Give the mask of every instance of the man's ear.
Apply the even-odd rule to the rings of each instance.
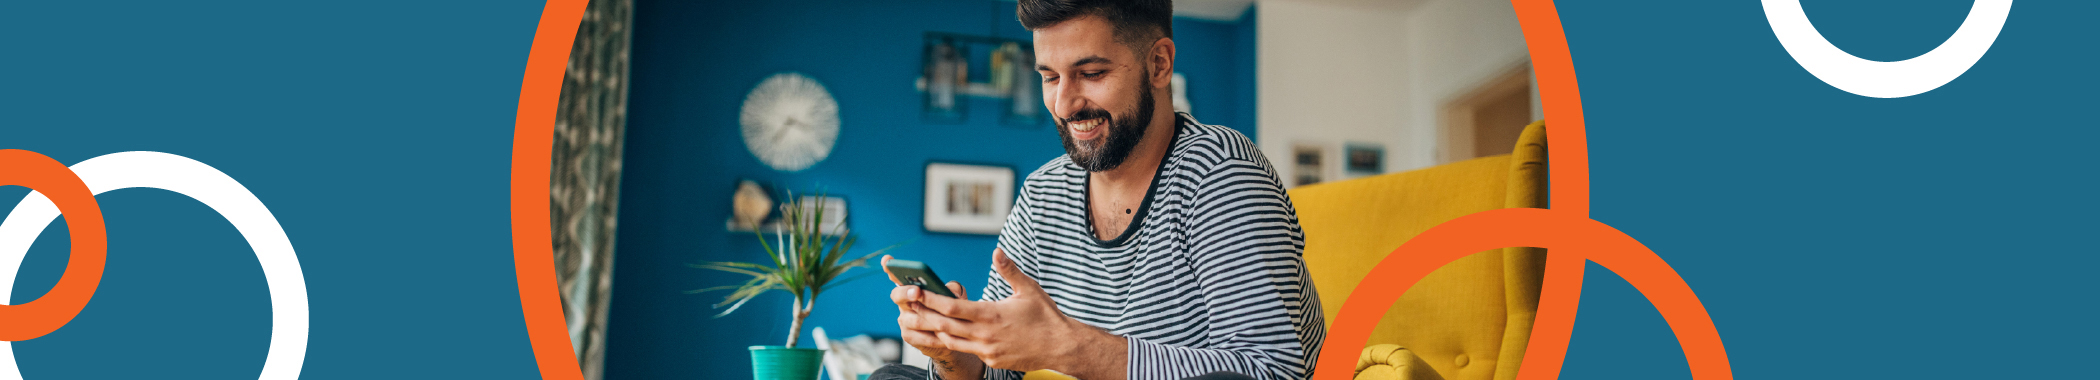
[[[1153,70],[1150,77],[1146,78],[1152,88],[1164,88],[1171,84],[1171,80],[1174,69],[1176,50],[1174,42],[1169,38],[1160,38],[1153,43],[1149,50],[1148,60]]]

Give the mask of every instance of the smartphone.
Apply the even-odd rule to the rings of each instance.
[[[952,298],[961,298],[946,289],[945,282],[938,277],[928,265],[917,261],[891,258],[885,265],[891,274],[895,275],[900,282],[911,285],[917,285],[924,291]]]

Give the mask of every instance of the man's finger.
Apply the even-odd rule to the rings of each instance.
[[[965,339],[971,339],[980,335],[979,326],[968,321],[959,319],[936,313],[919,313],[916,320],[919,330],[956,336]]]
[[[906,343],[919,348],[923,351],[929,349],[948,349],[945,343],[934,333],[923,331],[906,329],[902,331],[902,340]]]
[[[933,333],[937,341],[944,347],[953,351],[967,353],[978,356],[981,359],[985,359],[991,352],[989,345],[983,342],[943,333]]]
[[[984,303],[961,300],[940,295],[921,292],[918,301],[921,306],[934,312],[948,317],[966,320],[976,320],[983,319],[984,314],[981,310],[989,305]]]
[[[941,323],[954,320],[948,318],[942,317],[935,313],[927,312],[905,312],[899,314],[897,322],[901,330],[908,331],[918,331],[930,333],[936,332],[940,332],[943,327]]]
[[[1033,294],[1040,294],[1044,293],[1040,286],[1033,278],[1022,272],[1018,265],[1005,254],[1002,249],[995,248],[994,269],[999,276],[1008,283],[1014,295]]]
[[[895,274],[891,272],[887,264],[892,258],[890,255],[884,255],[881,260],[882,269],[888,277],[894,284],[903,285],[903,283]]]
[[[921,331],[925,329],[920,327],[920,320],[917,313],[909,312],[900,312],[897,321],[901,331]]]
[[[911,306],[919,301],[913,291],[919,289],[915,286],[906,285],[894,287],[890,296],[893,302],[899,306],[899,310],[905,312],[911,312],[914,310]]]
[[[959,299],[967,300],[968,297],[964,287],[958,282],[950,281],[945,285],[950,291],[953,294],[957,295]]]

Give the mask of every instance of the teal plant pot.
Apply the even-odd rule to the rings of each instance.
[[[823,356],[823,350],[804,348],[791,348],[780,346],[749,346],[752,357],[754,380],[818,380]]]

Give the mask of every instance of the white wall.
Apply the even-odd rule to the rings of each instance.
[[[1408,146],[1410,135],[1399,132],[1408,115],[1403,105],[1408,103],[1405,45],[1400,21],[1405,15],[1397,11],[1313,2],[1266,1],[1257,4],[1257,37],[1258,140],[1264,152],[1287,182],[1293,182],[1295,166],[1290,162],[1293,145],[1303,143],[1325,145],[1327,180],[1339,177],[1341,146],[1346,141],[1382,144],[1388,148],[1387,168],[1396,167],[1393,147]]]
[[[1326,180],[1344,179],[1340,164],[1342,145],[1353,142],[1385,145],[1387,173],[1437,165],[1437,109],[1444,103],[1471,90],[1497,74],[1529,61],[1520,28],[1508,0],[1435,0],[1383,2],[1354,0],[1265,0],[1258,3],[1257,73],[1260,146],[1288,182],[1296,167],[1288,161],[1296,144],[1317,144],[1326,148]],[[1534,90],[1534,118],[1540,115]]]
[[[1412,146],[1404,170],[1438,164],[1436,146],[1439,118],[1438,111],[1444,104],[1466,94],[1494,77],[1520,65],[1527,65],[1529,58],[1520,26],[1509,0],[1432,0],[1410,10],[1405,20],[1406,50],[1411,58],[1408,68],[1412,81],[1408,131],[1413,141],[1425,141],[1428,145]],[[1535,111],[1539,103],[1535,90],[1532,95]],[[1539,118],[1539,112],[1534,111],[1533,119]]]

